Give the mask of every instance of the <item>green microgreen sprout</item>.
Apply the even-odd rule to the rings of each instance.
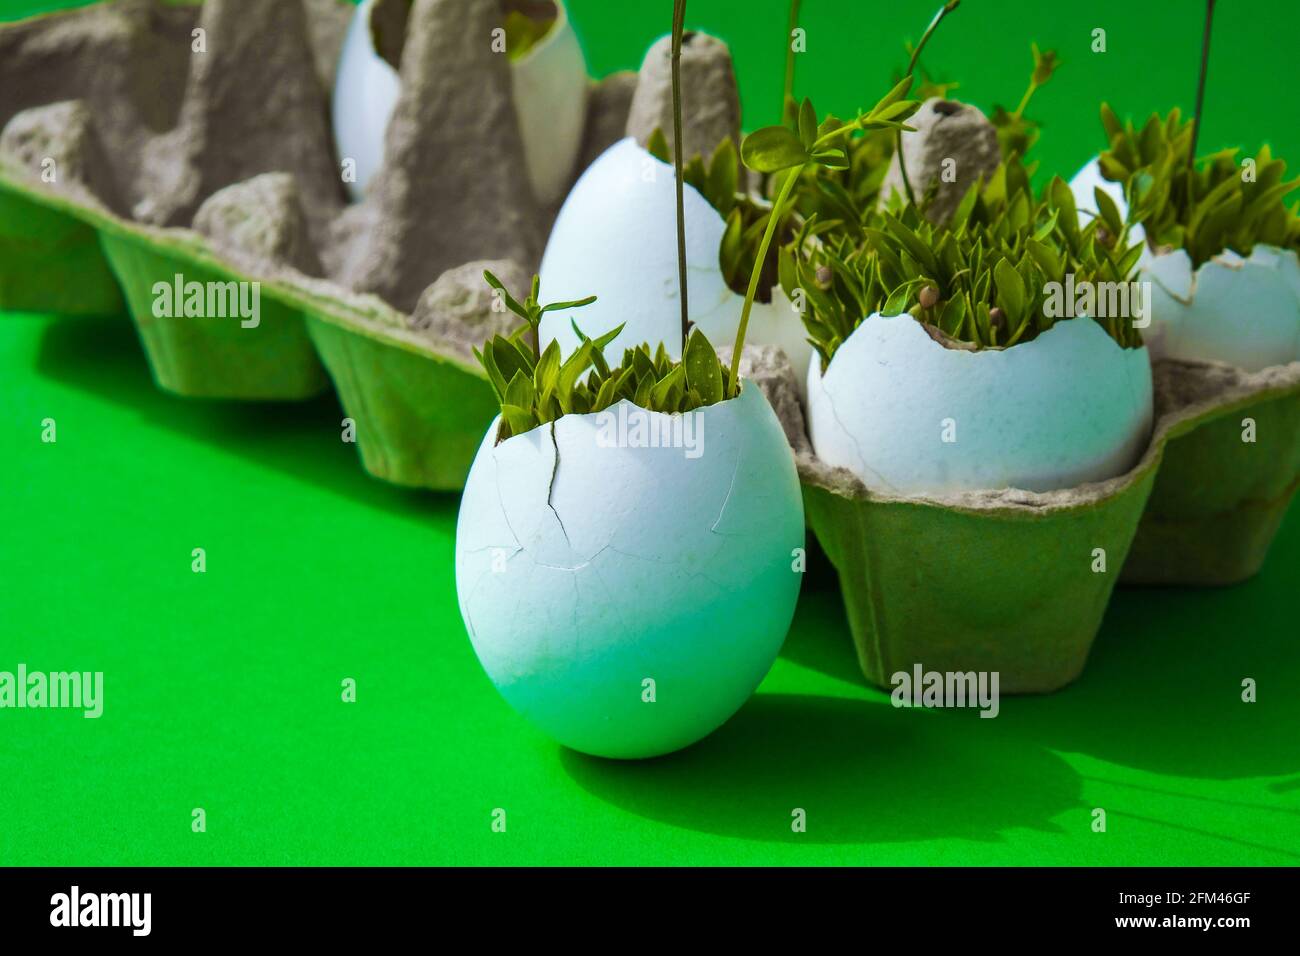
[[[777,226],[790,206],[792,190],[806,168],[813,166],[842,170],[849,167],[849,154],[844,142],[855,133],[881,129],[909,130],[903,122],[919,108],[919,101],[904,99],[913,84],[910,74],[901,81],[867,113],[860,113],[854,122],[846,123],[831,115],[819,124],[813,103],[806,97],[800,106],[796,131],[784,125],[765,127],[752,133],[742,142],[741,157],[747,167],[763,174],[785,173],[761,239],[738,326],[728,383],[731,389],[738,387],[738,370],[747,326],[769,248]]]
[[[914,75],[919,57],[925,46],[944,18],[959,7],[960,0],[948,0],[935,15],[912,53],[907,72],[906,78],[910,81]],[[908,176],[902,148],[902,129],[895,130],[895,151],[899,157],[899,165],[902,182],[909,202],[915,204],[916,200]]]
[[[1287,207],[1285,200],[1300,184],[1300,179],[1284,180],[1286,163],[1274,157],[1266,144],[1252,160],[1253,175],[1245,177],[1235,149],[1223,150],[1202,158],[1189,167],[1195,123],[1184,119],[1176,108],[1163,117],[1153,114],[1139,130],[1129,121],[1122,124],[1109,106],[1104,103],[1100,112],[1111,146],[1098,158],[1102,177],[1122,184],[1129,204],[1128,224],[1141,223],[1153,251],[1186,250],[1194,269],[1228,249],[1247,257],[1257,243],[1300,251],[1300,206]]]
[[[564,360],[558,340],[551,341],[543,351],[537,346],[541,318],[547,312],[580,308],[595,302],[595,297],[543,305],[538,300],[540,281],[535,275],[528,298],[520,304],[490,271],[483,276],[509,310],[524,321],[510,336],[497,335],[474,353],[486,372],[501,407],[500,440],[519,435],[566,415],[597,413],[625,399],[649,411],[680,413],[724,400],[723,368],[710,342],[698,328],[691,331],[682,362],[674,362],[661,342],[653,351],[647,343],[625,350],[620,366],[611,367],[602,352],[623,330],[622,324],[593,340],[573,321],[572,326],[581,344]]]
[[[1016,109],[1010,113],[1001,106],[996,107],[990,119],[996,129],[1003,157],[1009,158],[1013,155],[1025,156],[1040,136],[1038,124],[1025,116],[1025,112],[1037,91],[1051,79],[1059,65],[1059,60],[1055,50],[1041,51],[1035,42],[1030,46],[1034,64],[1028,85]]]
[[[915,205],[870,213],[859,236],[841,228],[822,235],[815,245],[798,239],[781,252],[781,283],[790,295],[801,288],[806,298],[805,324],[824,365],[866,316],[908,314],[954,343],[976,348],[1006,348],[1039,335],[1058,321],[1046,306],[1053,286],[1062,291],[1070,274],[1076,284],[1127,283],[1141,255],[1141,245],[1127,246],[1127,227],[1113,201],[1103,207],[1104,214],[1081,228],[1072,194],[1063,179],[1054,178],[1041,197],[1035,197],[1024,164],[1016,161],[1002,163],[988,181],[972,184],[949,223],[930,223]],[[1130,319],[1116,314],[1093,316],[1122,347],[1138,347],[1142,342]]]

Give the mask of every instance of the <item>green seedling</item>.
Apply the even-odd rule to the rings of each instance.
[[[1070,274],[1074,285],[1128,282],[1141,255],[1141,245],[1127,245],[1127,226],[1113,203],[1104,206],[1104,215],[1080,228],[1072,194],[1063,179],[1054,178],[1041,197],[1035,197],[1024,164],[1003,162],[988,183],[972,184],[949,224],[931,224],[914,205],[872,214],[863,224],[860,237],[840,228],[822,235],[816,244],[800,236],[781,253],[781,283],[791,297],[801,290],[807,302],[803,320],[825,367],[841,343],[871,314],[897,315],[906,312],[954,342],[977,348],[1005,348],[1033,338],[1056,323],[1046,306],[1052,282],[1063,288]],[[1142,342],[1129,317],[1111,316],[1096,318],[1119,345],[1139,347]]]
[[[736,388],[742,345],[765,262],[777,225],[792,207],[792,193],[804,170],[813,166],[843,171],[849,167],[848,141],[854,134],[886,129],[907,130],[903,122],[919,108],[919,101],[905,99],[912,86],[911,75],[901,81],[867,113],[861,113],[849,124],[831,115],[819,123],[813,103],[806,97],[800,106],[796,130],[783,125],[762,128],[748,135],[742,144],[741,157],[746,166],[758,172],[771,175],[784,174],[758,248],[740,319],[728,382],[729,387]]]
[[[559,343],[553,340],[543,351],[537,347],[537,334],[542,315],[549,311],[575,309],[591,304],[595,298],[541,305],[538,300],[540,280],[535,276],[528,298],[520,304],[491,272],[484,272],[485,281],[498,292],[507,308],[524,321],[510,336],[497,335],[474,353],[484,368],[501,405],[502,423],[499,440],[523,433],[568,414],[597,413],[624,399],[652,412],[681,413],[718,402],[724,398],[724,370],[711,344],[702,332],[695,328],[688,338],[683,362],[671,361],[662,343],[653,349],[647,343],[625,351],[621,364],[611,368],[602,352],[622,330],[622,325],[593,340],[573,325],[582,344],[566,359],[562,359]]]

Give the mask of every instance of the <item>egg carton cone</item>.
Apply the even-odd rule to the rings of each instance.
[[[414,0],[368,0],[359,7],[340,0],[118,0],[0,25],[0,307],[71,313],[131,312],[159,386],[182,395],[218,399],[294,400],[336,387],[368,471],[403,485],[459,489],[495,403],[471,351],[509,318],[493,310],[480,274],[489,263],[522,298],[560,203],[586,163],[624,135],[638,80],[634,72],[591,81],[563,4],[546,0]],[[339,148],[337,79],[346,56],[361,64],[361,113],[374,109],[367,83],[387,71],[391,97],[370,183],[354,196],[355,158]],[[510,58],[496,40],[511,13],[524,13],[551,24],[527,53]],[[234,305],[257,284],[257,320]],[[383,51],[375,42],[364,15],[384,24]],[[360,51],[347,52],[349,31],[359,37]]]
[[[1183,421],[1170,430],[1158,475],[1121,578],[1124,585],[1221,586],[1242,582],[1261,570],[1273,539],[1300,484],[1300,361],[1251,373],[1223,364],[1160,360],[1155,365],[1157,389],[1178,394],[1178,403],[1188,410]]]

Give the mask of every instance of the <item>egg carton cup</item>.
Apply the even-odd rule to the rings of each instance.
[[[1154,367],[1158,388],[1176,394],[1185,420],[1168,434],[1160,468],[1121,578],[1123,585],[1224,586],[1242,582],[1261,570],[1270,546],[1300,484],[1300,361],[1249,373],[1227,364],[1158,360]]]
[[[1047,693],[1066,686],[1081,674],[1114,587],[1120,579],[1185,584],[1218,583],[1206,570],[1256,568],[1300,478],[1300,362],[1251,374],[1221,364],[1169,361],[1155,366],[1156,419],[1151,440],[1137,463],[1123,476],[1045,494],[1012,489],[937,497],[903,497],[868,490],[853,474],[818,461],[807,439],[786,425],[796,451],[809,525],[838,574],[850,628],[863,674],[873,685],[890,690],[892,676],[920,665],[927,672],[999,672],[1002,693]],[[1240,418],[1250,414],[1268,436],[1242,453]]]

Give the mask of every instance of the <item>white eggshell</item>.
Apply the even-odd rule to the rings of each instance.
[[[345,183],[350,194],[355,201],[363,196],[367,185],[382,163],[385,130],[399,96],[399,79],[397,71],[375,52],[369,25],[369,19],[375,0],[363,0],[354,13],[342,46],[335,79],[332,113],[335,142],[340,160],[351,159],[355,164],[356,181]]]
[[[1079,223],[1081,227],[1086,225],[1099,215],[1094,189],[1098,186],[1113,199],[1122,217],[1127,217],[1128,207],[1124,193],[1123,184],[1105,179],[1101,172],[1098,159],[1094,158],[1082,167],[1068,183],[1079,213]],[[1129,245],[1145,243],[1145,231],[1141,224],[1134,224],[1129,231]]]
[[[543,344],[557,339],[566,355],[580,344],[570,325],[575,318],[583,332],[593,337],[625,323],[624,331],[606,348],[606,355],[617,362],[624,349],[643,343],[664,344],[674,358],[680,355],[681,335],[674,168],[654,157],[629,137],[611,146],[580,177],[562,207],[547,244],[540,271],[542,295],[547,301],[563,301],[597,295],[597,302],[582,309],[547,313],[540,328]],[[720,270],[719,255],[726,222],[699,192],[688,185],[683,192],[690,318],[716,346],[733,344],[745,298],[730,290]],[[796,368],[803,368],[811,352],[802,320],[778,287],[771,303],[754,303],[745,342],[781,346]]]
[[[563,197],[580,148],[585,119],[588,82],[585,60],[563,3],[556,0],[557,21],[539,43],[512,65],[512,91],[531,184],[538,199],[548,207]],[[385,132],[401,91],[398,73],[376,53],[369,27],[370,12],[375,0],[363,0],[354,14],[341,51],[335,82],[332,108],[335,142],[340,158],[350,158],[356,163],[356,182],[346,183],[353,200],[361,199],[369,182],[382,164]]]
[[[546,207],[559,202],[570,182],[581,145],[586,117],[586,101],[589,81],[584,57],[563,3],[556,2],[557,20],[544,38],[513,65],[513,92],[530,178],[536,196]]]
[[[1121,474],[1131,467],[1147,445],[1152,423],[1152,379],[1146,349],[1121,349],[1096,322],[1086,318],[1063,320],[1034,339],[1003,350],[968,351],[941,347],[912,317],[873,315],[864,320],[836,352],[823,376],[817,356],[810,360],[808,410],[810,437],[816,453],[824,462],[849,469],[874,490],[902,495],[939,494],[1012,487],[1033,491],[1060,489]]]
[[[801,576],[792,570],[792,550],[804,545],[803,505],[793,460],[777,419],[759,389],[748,385],[737,398],[695,412],[702,453],[692,459],[683,448],[615,447],[601,443],[601,415],[571,415],[496,445],[497,423],[490,428],[468,476],[456,531],[456,578],[461,611],[475,651],[490,678],[514,708],[553,738],[576,750],[609,757],[636,758],[671,752],[702,738],[728,719],[758,686],[782,646],[797,600]],[[668,419],[622,401],[623,413]],[[654,681],[654,703],[643,701],[648,679]]]
[[[1295,251],[1257,244],[1248,258],[1227,252],[1204,264],[1193,273],[1189,256],[1183,249],[1148,257],[1140,278],[1151,282],[1151,327],[1143,332],[1154,359],[1214,360],[1233,364],[1253,373],[1269,366],[1300,360],[1300,264]]]

